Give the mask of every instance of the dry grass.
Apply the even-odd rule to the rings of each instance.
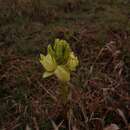
[[[130,122],[130,105],[129,101],[130,97],[129,87],[130,73],[130,50],[129,43],[130,39],[129,24],[127,17],[129,12],[127,10],[121,11],[121,9],[127,8],[125,3],[123,1],[116,3],[110,4],[110,1],[102,1],[98,0],[93,2],[94,3],[88,2],[86,6],[85,1],[75,0],[58,3],[56,1],[50,2],[46,0],[44,4],[38,3],[42,1],[27,0],[11,1],[1,1],[0,8],[2,11],[0,14],[1,23],[0,32],[0,107],[0,129],[5,130],[27,130],[31,129],[38,130],[105,130],[117,125],[121,130],[127,130]],[[77,54],[80,60],[80,65],[77,72],[73,73],[71,83],[70,81],[71,93],[69,103],[65,105],[61,102],[59,92],[58,82],[55,77],[45,80],[42,79],[43,70],[39,62],[39,55],[41,51],[45,52],[46,45],[50,43],[57,37],[62,38],[70,42],[72,47]],[[120,14],[121,17],[112,19],[110,15],[113,11],[116,12],[114,15]],[[104,19],[104,15],[109,17]],[[122,17],[122,12],[125,15]]]

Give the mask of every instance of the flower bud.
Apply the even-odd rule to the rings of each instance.
[[[56,55],[56,59],[59,65],[60,64],[65,64],[68,59],[70,51],[70,47],[68,43],[64,40],[62,40],[56,39],[55,42],[54,46],[54,50]]]

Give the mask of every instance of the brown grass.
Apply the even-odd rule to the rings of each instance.
[[[62,129],[67,130],[103,130],[112,124],[115,124],[123,130],[127,130],[130,122],[129,120],[130,114],[129,102],[130,98],[129,90],[130,70],[130,58],[129,49],[130,33],[127,27],[129,24],[124,24],[127,19],[123,20],[116,19],[115,15],[114,20],[110,17],[111,11],[107,8],[112,8],[121,15],[120,11],[125,5],[120,3],[111,6],[108,2],[98,0],[93,3],[89,2],[89,6],[84,4],[86,3],[80,0],[64,1],[60,3],[54,2],[53,4],[45,0],[45,4],[38,3],[42,1],[27,0],[11,1],[1,1],[0,8],[2,12],[0,15],[1,22],[0,33],[0,106],[0,129],[5,130],[26,130],[30,129],[41,130],[52,130],[50,129],[58,130]],[[48,44],[53,42],[56,37],[66,39],[70,44],[74,51],[78,56],[80,61],[80,65],[77,70],[77,71],[72,74],[72,78],[70,83],[71,91],[70,98],[68,104],[64,105],[61,100],[59,92],[59,84],[55,76],[45,80],[42,79],[43,69],[39,62],[39,56],[40,52],[44,53]],[[127,17],[127,10],[125,13],[125,17]],[[108,17],[104,19],[104,15],[108,16]],[[94,14],[95,10],[99,13]],[[119,25],[115,22],[119,21]]]

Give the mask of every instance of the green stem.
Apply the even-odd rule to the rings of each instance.
[[[68,102],[69,90],[69,86],[67,82],[61,82],[60,85],[60,94],[62,102],[64,105]]]

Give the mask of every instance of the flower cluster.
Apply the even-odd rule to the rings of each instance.
[[[48,52],[46,56],[42,54],[40,54],[40,62],[44,68],[45,70],[44,75],[43,73],[43,78],[46,78],[53,75],[56,75],[59,80],[64,81],[65,81],[65,82],[70,80],[70,75],[71,71],[75,71],[77,66],[78,66],[79,62],[77,57],[76,57],[74,53],[71,49],[68,43],[64,40],[56,39],[53,46],[52,45],[48,45]]]

